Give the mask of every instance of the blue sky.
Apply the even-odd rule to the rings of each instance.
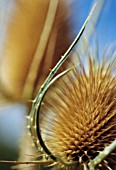
[[[105,0],[105,4],[103,9],[99,20],[96,27],[97,36],[99,43],[100,48],[103,49],[103,47],[107,44],[112,43],[116,43],[116,1],[114,0]],[[77,3],[79,3],[79,8],[78,6],[79,12],[79,16],[80,20],[79,18],[81,24],[83,23],[89,12],[94,1],[92,0],[88,0],[81,2],[83,1],[77,0]]]

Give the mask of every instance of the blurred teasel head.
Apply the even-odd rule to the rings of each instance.
[[[68,19],[70,15],[69,9],[66,2],[63,0],[35,0],[33,1],[29,0],[27,1],[17,0],[8,2],[5,7],[5,0],[1,2],[5,8],[2,8],[1,13],[1,20],[3,29],[6,30],[4,38],[0,55],[0,87],[1,95],[6,97],[8,99],[21,102],[26,102],[34,97],[41,84],[42,84],[49,72],[52,67],[54,66],[61,56],[61,54],[65,52],[71,42],[71,38],[70,34],[69,29]],[[65,31],[65,39],[61,39],[64,33]],[[6,14],[2,16],[2,12],[6,12]]]

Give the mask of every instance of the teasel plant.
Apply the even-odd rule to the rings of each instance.
[[[51,71],[44,83],[41,87],[39,92],[33,102],[31,111],[29,116],[27,116],[28,122],[28,129],[30,130],[33,141],[38,151],[38,161],[24,162],[21,164],[39,164],[39,169],[59,169],[100,170],[108,169],[111,170],[115,169],[116,161],[116,126],[115,122],[116,118],[116,90],[115,63],[116,65],[115,51],[111,50],[108,52],[104,53],[102,62],[99,60],[90,45],[89,40],[83,33],[87,27],[97,4],[95,4],[78,35],[72,44],[56,65]],[[57,71],[66,62],[67,68],[56,76]],[[13,164],[20,164],[21,162],[15,162]],[[93,21],[91,27],[94,29]],[[71,59],[67,61],[68,56]],[[79,48],[77,43],[80,43]]]
[[[54,161],[52,165],[55,169],[68,169],[101,170],[108,169],[112,170],[116,168],[116,140],[115,142],[116,134],[116,86],[115,68],[116,60],[115,56],[116,52],[115,50],[105,53],[102,58],[102,61],[99,61],[98,56],[95,55],[91,47],[85,38],[81,34],[79,34],[72,45],[53,69],[43,85],[40,90],[32,106],[32,110],[29,117],[29,124],[28,128],[30,129],[34,143],[40,152],[44,154],[45,153],[44,159],[52,160]],[[78,39],[81,35],[81,40],[85,43],[81,46],[80,54],[79,52],[78,46],[76,50],[72,55],[69,64],[69,68],[59,74],[52,79],[56,71],[61,65],[67,56],[70,55],[70,51],[73,46],[75,49],[75,43]],[[84,58],[80,55],[83,53]],[[85,52],[81,52],[81,50]]]

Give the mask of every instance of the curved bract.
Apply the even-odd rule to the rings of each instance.
[[[48,157],[53,159],[56,163],[59,168],[63,167],[65,169],[74,169],[82,165],[86,169],[92,160],[96,160],[96,156],[100,155],[99,153],[103,151],[105,147],[110,145],[115,139],[116,135],[116,126],[115,122],[116,118],[116,109],[115,111],[116,103],[116,79],[114,73],[115,63],[115,59],[109,60],[105,55],[103,60],[100,64],[91,51],[91,48],[87,50],[85,57],[87,62],[86,64],[87,68],[85,68],[85,63],[83,63],[83,58],[77,53],[77,59],[69,62],[69,66],[75,66],[70,71],[68,70],[64,71],[53,79],[52,79],[54,75],[63,63],[68,57],[77,43],[81,36],[90,17],[92,12],[90,14],[78,35],[72,44],[56,65],[52,70],[45,82],[42,86],[37,96],[33,102],[32,109],[29,118],[30,125],[29,127],[31,131],[32,137],[37,148],[41,150],[41,152],[45,152]],[[114,167],[113,160],[115,163],[115,141],[112,150],[111,148],[112,153],[104,160],[100,159],[99,164],[99,169],[110,168]],[[92,169],[98,164],[93,164],[93,167],[89,167]],[[76,67],[79,62],[79,65],[76,69]]]

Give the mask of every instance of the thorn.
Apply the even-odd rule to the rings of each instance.
[[[46,104],[43,102],[42,102],[41,106],[42,104],[42,106]]]
[[[30,129],[30,125],[27,125],[26,128],[29,129]]]
[[[30,145],[33,147],[35,147],[35,144],[33,143]]]
[[[99,167],[102,167],[102,164],[99,164]]]
[[[37,126],[36,125],[32,128],[37,129]]]
[[[39,144],[39,140],[38,139],[36,143]]]
[[[40,149],[42,148],[39,146],[38,147],[38,152],[41,153]]]
[[[40,151],[43,152],[43,148],[40,148]]]
[[[39,106],[37,103],[35,107],[37,111],[38,110],[38,106]]]
[[[30,120],[30,116],[26,116],[26,119]]]
[[[33,118],[30,118],[30,121],[33,122]]]
[[[40,94],[39,97],[40,99],[42,96],[42,94]]]
[[[53,70],[51,69],[53,68],[49,68],[49,71]]]
[[[28,100],[29,103],[35,103],[35,99],[33,100]]]

